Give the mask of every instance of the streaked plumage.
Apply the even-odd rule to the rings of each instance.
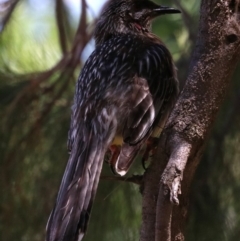
[[[70,153],[68,163],[62,181],[54,209],[51,214],[47,227],[47,241],[74,241],[81,240],[86,230],[101,171],[105,153],[116,135],[122,135],[123,142],[120,154],[114,168],[117,173],[124,176],[138,152],[148,138],[157,127],[163,123],[177,95],[178,87],[175,69],[170,53],[163,43],[154,35],[150,31],[150,18],[146,19],[150,12],[159,6],[147,0],[110,0],[106,5],[98,21],[95,34],[96,48],[87,61],[84,66],[78,80],[72,110],[71,123],[69,134],[68,146]],[[171,9],[174,14],[176,10]]]

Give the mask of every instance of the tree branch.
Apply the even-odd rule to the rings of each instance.
[[[187,142],[182,141],[182,139],[177,136],[174,136],[175,139],[171,142],[175,142],[170,144],[170,148],[172,148],[169,160],[167,165],[161,177],[159,193],[158,197],[156,211],[157,209],[157,215],[162,214],[159,216],[157,216],[156,223],[156,240],[171,240],[171,228],[172,208],[172,204],[179,205],[178,195],[181,194],[181,187],[182,175],[189,157],[191,148],[191,145]]]
[[[4,17],[3,18],[2,22],[1,20],[0,29],[0,34],[4,30],[7,24],[10,19],[15,8],[20,1],[21,0],[11,0],[13,1],[4,2],[0,4],[1,5],[8,5],[5,8],[5,12],[6,12]],[[4,7],[0,6],[1,7],[3,8]]]
[[[141,229],[141,241],[157,241],[184,240],[184,230],[187,214],[188,198],[191,182],[203,151],[204,145],[223,100],[234,70],[240,58],[240,22],[239,1],[202,0],[201,7],[201,16],[198,37],[195,49],[191,61],[189,74],[184,88],[172,112],[160,139],[158,150],[150,167],[145,174],[143,186],[143,221]],[[174,205],[180,202],[179,206]],[[181,191],[182,195],[178,196]]]
[[[185,9],[182,5],[180,1],[181,0],[173,0],[173,1],[177,7],[177,8],[181,10],[183,21],[185,25],[188,30],[189,34],[189,39],[190,39],[192,43],[194,43],[196,39],[196,35],[194,30],[195,26],[193,23],[194,23],[193,19]]]
[[[64,25],[64,4],[62,0],[56,0],[56,18],[58,30],[60,46],[61,46],[62,52],[64,54],[66,54],[67,50],[67,42],[66,33]]]
[[[60,72],[60,75],[68,69],[72,69],[73,71],[80,62],[80,57],[86,45],[92,37],[93,32],[87,33],[86,28],[87,28],[86,21],[86,5],[85,0],[82,0],[82,14],[77,31],[75,37],[73,45],[70,52],[65,54],[59,62],[55,66],[50,69],[40,73],[29,74],[29,80],[30,78],[29,84],[20,91],[11,103],[7,109],[5,115],[9,116],[17,106],[25,100],[28,93],[34,94],[38,90],[41,83],[45,82],[57,72]]]
[[[116,181],[127,182],[139,185],[141,185],[142,181],[142,178],[144,178],[140,175],[132,175],[131,177],[127,177],[126,179],[126,177],[112,176],[102,176],[100,177],[102,181],[103,180],[111,180]]]

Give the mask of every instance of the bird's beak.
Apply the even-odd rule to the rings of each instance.
[[[164,6],[160,6],[158,7],[154,9],[153,9],[152,13],[153,11],[154,15],[155,15],[159,16],[157,15],[170,14],[181,13],[181,12],[180,10],[169,7]]]

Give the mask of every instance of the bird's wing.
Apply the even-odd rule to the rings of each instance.
[[[138,64],[139,68],[138,73],[134,78],[132,91],[133,95],[131,106],[131,110],[124,128],[123,129],[123,142],[119,156],[114,165],[113,170],[120,175],[125,175],[134,159],[144,143],[152,133],[154,130],[155,136],[160,134],[167,116],[176,98],[178,90],[175,74],[175,67],[173,66],[171,56],[168,51],[164,46],[157,45],[147,50],[145,54]]]
[[[131,110],[128,117],[122,132],[124,142],[130,145],[135,145],[143,139],[149,131],[155,119],[155,109],[153,103],[153,99],[149,89],[148,84],[146,79],[141,77],[135,76],[132,91],[132,100],[130,106]]]

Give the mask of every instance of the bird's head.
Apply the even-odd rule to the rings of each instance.
[[[131,33],[134,34],[143,34],[149,32],[151,27],[151,22],[154,18],[165,14],[169,14],[180,13],[180,11],[176,9],[159,5],[149,0],[108,0],[103,9],[97,22],[95,32],[95,39],[97,44],[101,43],[108,39],[113,35],[120,34],[120,33],[125,34]]]

